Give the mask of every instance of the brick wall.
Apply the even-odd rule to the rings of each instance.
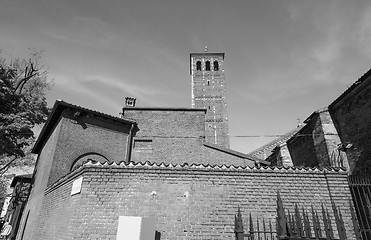
[[[344,146],[351,144],[350,148],[346,149],[346,153],[351,170],[354,174],[359,171],[366,171],[371,172],[371,94],[371,79],[369,70],[363,78],[362,82],[357,82],[337,100],[329,106],[330,111],[341,140]]]
[[[224,71],[224,53],[199,53],[197,54],[191,54],[191,72],[192,78],[191,82],[192,86],[192,108],[202,108],[207,109],[206,116],[206,122],[204,122],[206,141],[215,144],[228,148],[229,148],[229,141],[228,118],[227,112],[226,89],[226,83]],[[206,61],[209,61],[211,66],[210,71],[205,70],[205,65]],[[202,66],[201,70],[197,70],[196,65],[199,60]],[[219,67],[216,71],[213,66],[214,61],[218,62]]]
[[[73,111],[66,109],[62,114],[55,128],[42,149],[37,162],[35,180],[28,204],[24,212],[26,213],[30,210],[24,235],[24,239],[35,239],[34,234],[39,233],[34,229],[38,223],[40,210],[43,203],[44,193],[45,188],[56,181],[61,177],[69,173],[74,162],[78,157],[87,153],[97,153],[102,155],[110,162],[120,162],[126,160],[127,144],[129,136],[130,125],[111,121],[112,120],[89,116],[82,116],[77,120],[73,119]],[[26,215],[24,214],[22,221],[22,226],[20,231],[22,233]]]
[[[294,167],[295,166],[313,167],[318,166],[319,163],[316,150],[314,143],[313,136],[312,134],[316,124],[317,119],[316,117],[316,121],[312,121],[300,130],[297,135],[295,135],[287,141],[287,146],[289,150]]]
[[[37,235],[32,239],[75,239],[79,238],[79,235],[72,235],[71,228],[73,228],[73,217],[75,213],[79,211],[79,204],[82,204],[81,199],[80,200],[81,195],[76,195],[71,198],[71,192],[73,178],[59,186],[58,190],[47,192],[43,204],[43,209],[40,215],[40,219],[39,224],[37,229],[36,227]],[[53,223],[52,227],[49,226]],[[87,239],[93,239],[91,238],[84,238]]]
[[[129,108],[123,108],[124,118],[132,119],[137,122],[139,130],[135,135],[132,156],[131,160],[135,162],[143,162],[147,161],[159,163],[163,163],[181,164],[186,163],[221,164],[244,166],[249,165],[254,165],[254,162],[229,154],[206,147],[203,144],[205,140],[205,111],[194,109],[151,109]]]
[[[305,207],[309,212],[311,203],[319,210],[322,202],[330,211],[332,199],[341,210],[349,239],[354,239],[350,214],[348,199],[350,195],[345,172],[323,170],[273,169],[257,169],[205,168],[198,166],[191,166],[187,168],[133,165],[127,166],[86,166],[76,170],[70,175],[60,181],[46,191],[44,206],[42,213],[44,219],[37,229],[42,235],[39,239],[68,239],[72,236],[82,239],[115,239],[116,235],[119,216],[133,216],[152,217],[157,219],[156,230],[160,232],[162,240],[179,239],[234,239],[233,231],[234,215],[239,205],[246,219],[250,211],[253,216],[274,220],[276,215],[276,193],[280,190],[284,206],[292,211],[295,203]],[[83,184],[81,194],[69,196],[71,189],[71,181],[79,176],[83,176]],[[332,227],[336,229],[334,218]]]
[[[23,213],[17,239],[20,240],[23,232],[24,234],[23,240],[34,239],[35,229],[38,223],[39,213],[41,212],[45,188],[46,188],[49,177],[50,170],[52,166],[52,162],[50,160],[54,154],[60,131],[61,127],[60,121],[56,126],[53,132],[45,144],[43,151],[39,154],[37,162],[35,167],[37,171],[35,176],[34,181],[27,205]],[[29,211],[29,215],[27,214]]]
[[[96,117],[88,116],[82,116],[77,121],[73,119],[74,111],[68,110],[64,110],[62,117],[62,125],[57,144],[57,148],[53,157],[53,163],[48,183],[49,184],[53,183],[61,177],[70,172],[71,167],[74,161],[81,155],[89,152],[102,154],[104,156],[110,161],[115,161],[117,162],[124,161],[127,153],[127,145],[130,129],[130,125],[111,121]]]

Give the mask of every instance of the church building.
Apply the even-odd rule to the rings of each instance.
[[[346,169],[340,168],[294,168],[270,167],[269,162],[229,149],[228,124],[224,67],[224,53],[203,52],[190,54],[192,93],[192,108],[159,108],[136,107],[134,98],[127,98],[120,118],[59,100],[55,102],[53,109],[33,149],[38,158],[32,178],[32,185],[28,200],[18,224],[17,240],[58,239],[121,239],[135,229],[135,222],[144,225],[145,221],[133,219],[152,219],[145,223],[151,226],[150,237],[137,239],[159,239],[163,240],[180,239],[233,239],[235,235],[234,220],[238,208],[245,216],[260,217],[274,224],[277,214],[277,194],[279,190],[284,207],[294,213],[295,204],[310,212],[313,205],[315,209],[333,209],[334,203],[344,219],[343,226],[349,239],[355,239]],[[331,220],[332,228],[336,229],[335,217],[332,213],[328,216]]]

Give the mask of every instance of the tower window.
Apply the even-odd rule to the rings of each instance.
[[[207,83],[209,87],[210,84],[210,81],[208,79]]]
[[[201,71],[201,61],[197,61],[196,64],[196,69],[197,71]]]
[[[214,67],[214,71],[218,71],[219,70],[219,66],[218,61],[214,61],[213,65]]]
[[[204,70],[209,71],[210,71],[210,61],[206,61],[206,69]]]

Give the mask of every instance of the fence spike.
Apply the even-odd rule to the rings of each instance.
[[[342,218],[341,213],[339,214],[340,209],[338,209],[333,201],[332,202],[332,206],[335,218],[336,225],[337,227],[338,233],[340,240],[346,240],[346,234],[344,224]]]
[[[312,214],[313,228],[314,232],[314,236],[315,238],[319,238],[319,235],[317,221],[316,216],[313,205],[311,205]]]
[[[277,236],[280,237],[286,237],[287,235],[287,220],[285,214],[285,212],[282,201],[279,191],[277,191],[277,230]]]
[[[250,231],[249,232],[252,240],[253,238],[254,240],[254,230],[252,216],[250,212],[249,221],[249,225]]]
[[[239,205],[238,208],[237,215],[235,215],[235,239],[238,240],[244,240],[244,234],[243,223],[242,216]]]
[[[322,232],[321,225],[318,214],[317,210],[315,210],[316,218],[318,229],[319,236],[321,239],[322,235]]]
[[[295,204],[295,214],[296,226],[299,237],[303,237],[304,235],[303,229],[303,225],[302,218],[301,219],[299,208],[297,204]]]
[[[345,240],[347,239],[346,235],[346,231],[342,215],[340,208],[338,208],[339,218],[340,225],[341,229],[341,235],[340,240]]]
[[[287,216],[287,220],[288,230],[287,235],[291,237],[293,236],[294,227],[293,224],[292,220],[293,220],[289,210],[288,208],[287,213],[288,211]]]
[[[327,208],[326,207],[327,219],[329,224],[329,228],[330,234],[331,239],[334,239],[334,232],[332,226],[332,222]]]
[[[353,207],[353,206],[352,202],[350,198],[348,198],[349,202],[350,209],[351,213],[352,222],[353,224],[356,237],[356,240],[361,240],[360,228],[359,227],[355,211]]]
[[[321,203],[322,216],[323,220],[325,234],[327,239],[332,239],[331,236],[329,227],[328,218],[327,218],[323,203]]]
[[[271,230],[269,230],[271,234],[270,233],[270,238],[273,239],[273,233],[271,219],[269,219],[269,229]]]
[[[308,218],[308,214],[304,209],[304,207],[302,207],[303,220],[304,230],[305,237],[310,238],[311,236],[311,230],[310,223]]]

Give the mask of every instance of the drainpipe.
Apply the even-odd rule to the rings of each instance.
[[[135,125],[136,124],[132,124],[130,130],[128,138],[127,151],[126,160],[126,164],[127,162],[128,164],[131,159],[132,146],[133,140],[133,132]]]

